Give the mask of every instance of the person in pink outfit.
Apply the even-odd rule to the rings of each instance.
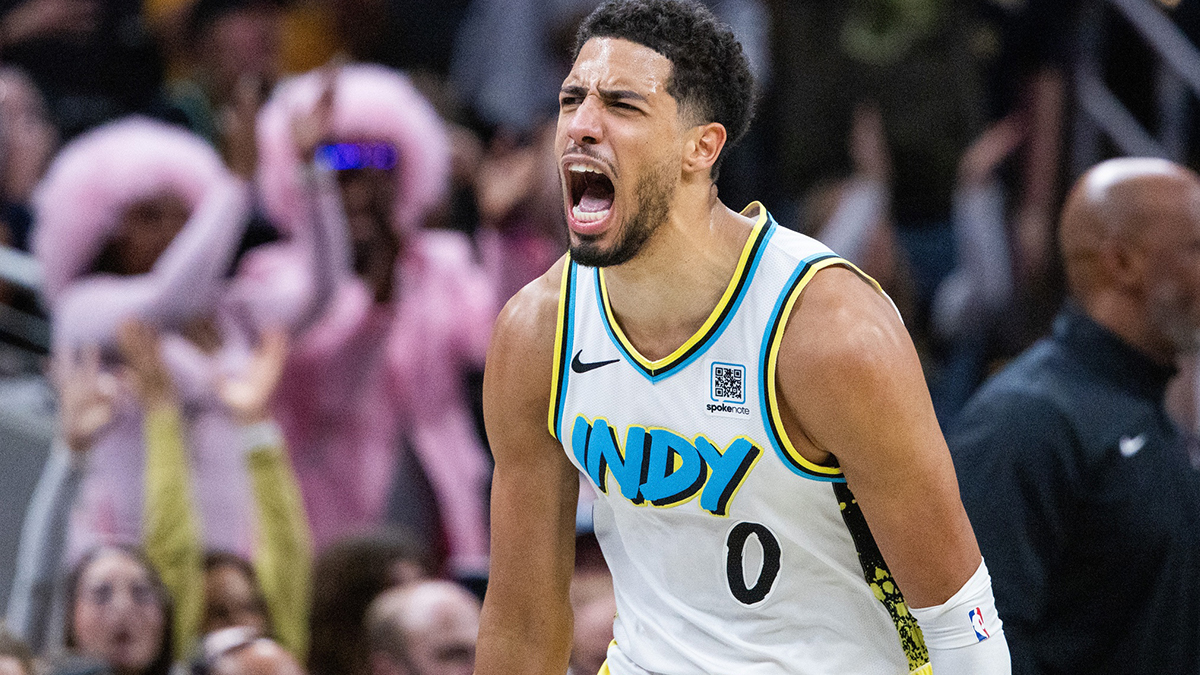
[[[488,545],[485,500],[489,462],[474,425],[464,384],[465,374],[481,367],[495,313],[493,288],[475,262],[469,239],[457,232],[421,229],[426,215],[444,201],[450,166],[450,148],[442,122],[405,76],[377,65],[347,65],[335,71],[312,72],[282,83],[264,107],[259,120],[260,187],[266,212],[284,232],[297,232],[308,222],[298,207],[297,167],[307,161],[288,140],[293,115],[325,106],[329,110],[316,154],[336,168],[339,201],[321,206],[323,216],[343,221],[353,252],[338,281],[331,311],[296,344],[284,374],[276,409],[299,478],[317,549],[340,537],[369,529],[383,521],[401,447],[407,442],[432,486],[448,544],[450,572],[468,577],[486,573]],[[258,255],[257,264],[286,266],[288,252],[281,248]]]
[[[249,554],[255,543],[253,507],[236,424],[217,394],[219,381],[246,366],[262,329],[278,325],[298,332],[314,321],[332,294],[331,258],[345,248],[344,233],[316,226],[311,236],[296,245],[307,257],[286,276],[244,275],[228,278],[251,207],[250,169],[234,175],[210,146],[188,131],[146,119],[128,118],[94,130],[69,143],[55,159],[34,194],[35,226],[32,248],[44,271],[44,297],[52,315],[54,355],[65,358],[95,344],[102,350],[108,369],[117,370],[116,327],[134,317],[162,330],[162,353],[180,397],[205,548]],[[118,391],[113,418],[96,440],[72,520],[67,562],[102,544],[131,544],[141,541],[144,479],[142,413],[134,395]]]

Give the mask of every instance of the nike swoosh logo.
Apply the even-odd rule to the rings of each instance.
[[[583,350],[579,350],[574,356],[571,363],[571,370],[581,374],[620,361],[616,359],[586,363],[579,360]]]
[[[1124,457],[1131,457],[1137,454],[1144,446],[1146,441],[1145,434],[1140,434],[1135,437],[1124,436],[1120,438],[1118,446],[1120,454]]]

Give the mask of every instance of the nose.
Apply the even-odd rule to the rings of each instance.
[[[136,603],[133,592],[128,589],[123,589],[113,593],[110,607],[112,612],[117,615],[122,615],[130,611],[135,607]]]
[[[598,97],[593,95],[588,95],[573,112],[568,123],[568,135],[573,142],[581,146],[599,144],[603,139],[602,104]]]

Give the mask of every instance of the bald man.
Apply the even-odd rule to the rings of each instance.
[[[366,623],[370,652],[371,675],[471,675],[474,669],[476,644],[479,628],[480,604],[476,597],[458,585],[450,582],[430,580],[394,589],[381,594],[371,605],[367,613]]]
[[[304,675],[304,671],[295,658],[274,641],[264,638],[259,638],[229,650],[215,660],[211,671],[212,675]]]
[[[1071,295],[1050,336],[1029,349],[978,391],[946,436],[958,474],[962,498],[991,571],[996,602],[1010,646],[1014,673],[1198,673],[1200,666],[1200,487],[1182,436],[1167,418],[1162,399],[1177,358],[1195,349],[1200,328],[1200,176],[1173,163],[1152,159],[1118,159],[1099,164],[1082,177],[1070,193],[1060,221],[1060,239]]]

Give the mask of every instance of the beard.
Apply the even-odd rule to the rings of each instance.
[[[1177,355],[1193,354],[1200,349],[1200,327],[1192,317],[1191,303],[1181,288],[1170,286],[1152,291],[1148,305],[1149,322],[1171,346]]]
[[[608,267],[622,264],[634,258],[641,250],[654,233],[667,219],[676,187],[671,180],[669,167],[665,165],[648,170],[639,177],[635,189],[637,197],[637,209],[628,216],[618,232],[616,242],[605,249],[598,242],[598,237],[574,235],[579,240],[570,244],[570,258],[578,264],[590,267]]]

